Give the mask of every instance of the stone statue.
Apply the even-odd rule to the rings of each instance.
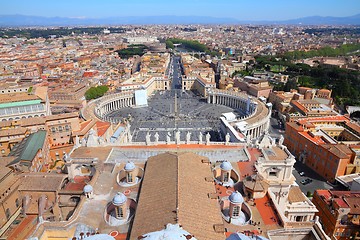
[[[168,132],[166,138],[166,143],[169,144],[170,144],[171,138],[170,140],[171,135],[170,132]]]
[[[179,144],[180,142],[180,132],[178,129],[175,133],[175,138],[176,144]]]
[[[282,146],[284,141],[284,139],[283,135],[280,135],[279,141],[279,145]]]
[[[104,146],[105,145],[105,141],[102,137],[98,137],[98,140],[99,146]]]
[[[210,137],[209,131],[206,135],[206,144],[209,145],[210,144],[210,140],[211,136]]]
[[[86,139],[84,137],[81,141],[81,146],[85,147],[87,143],[86,144]]]
[[[225,137],[225,143],[227,146],[230,141],[230,135],[228,132]]]
[[[199,132],[199,137],[198,135],[199,140],[199,144],[202,144],[203,142],[203,136],[202,132]]]
[[[189,144],[190,142],[191,137],[191,133],[188,131],[186,135],[186,143]]]
[[[157,131],[154,136],[155,138],[155,143],[157,144],[159,140],[159,135]]]
[[[63,157],[63,160],[66,162],[70,162],[71,159],[70,158],[69,154],[66,153]]]
[[[246,135],[246,142],[248,146],[251,144],[251,140],[249,135]]]
[[[80,139],[78,135],[76,135],[75,140],[75,147],[79,147],[80,145]]]
[[[151,142],[151,138],[150,140],[151,136],[149,132],[147,132],[146,137],[146,145],[149,145]]]

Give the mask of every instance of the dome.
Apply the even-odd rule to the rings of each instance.
[[[241,204],[245,201],[244,200],[241,194],[237,191],[233,192],[229,197],[230,202],[231,202],[235,204]]]
[[[225,171],[228,171],[232,170],[232,165],[227,161],[225,161],[221,163],[220,168]]]
[[[126,164],[124,168],[125,171],[131,171],[135,169],[135,164],[133,162],[130,162],[126,163]]]
[[[165,228],[165,229],[159,231],[148,233],[142,236],[144,240],[157,240],[164,239],[179,240],[183,240],[185,235],[185,239],[197,240],[196,239],[196,238],[192,236],[189,232],[185,231],[182,227],[179,226],[179,224],[167,224]]]
[[[126,203],[127,199],[127,198],[123,193],[119,192],[114,196],[114,197],[112,201],[113,204],[117,206],[122,205],[125,203]]]
[[[85,185],[83,189],[84,193],[89,193],[93,191],[93,187],[91,185],[87,184],[88,185]]]
[[[115,240],[115,238],[109,235],[105,234],[95,234],[97,235],[93,235],[86,238],[88,240]]]

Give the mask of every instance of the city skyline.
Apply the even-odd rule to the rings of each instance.
[[[16,14],[32,16],[53,17],[84,18],[97,18],[120,17],[135,16],[133,17],[150,16],[205,16],[223,18],[232,18],[237,20],[260,21],[279,21],[314,16],[346,17],[359,14],[360,5],[360,1],[354,0],[349,0],[341,1],[337,0],[325,1],[326,0],[313,1],[307,0],[299,2],[285,1],[281,0],[269,1],[260,0],[254,1],[232,1],[196,0],[197,1],[186,0],[179,2],[170,2],[162,0],[158,0],[147,2],[143,0],[125,1],[124,0],[118,1],[110,0],[99,2],[93,0],[89,1],[71,1],[67,0],[59,2],[50,2],[41,0],[37,0],[29,2],[18,0],[3,2],[0,11],[0,15],[12,15]]]

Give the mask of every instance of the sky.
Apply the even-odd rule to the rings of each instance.
[[[96,18],[134,16],[162,16],[166,15],[187,16],[199,16],[224,17],[234,18],[240,20],[284,20],[310,16],[331,16],[340,17],[356,15],[360,13],[360,0],[174,0],[170,1],[166,0],[0,0],[0,15],[8,15],[17,14],[35,16],[55,17]]]

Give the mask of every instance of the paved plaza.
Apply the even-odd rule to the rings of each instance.
[[[220,117],[222,113],[233,112],[240,118],[241,113],[229,107],[221,105],[208,104],[205,100],[193,92],[176,89],[177,90],[159,91],[149,98],[147,107],[135,108],[123,108],[112,112],[106,116],[116,121],[120,121],[125,118],[130,119],[131,129],[134,142],[144,142],[149,131],[153,139],[156,132],[159,134],[159,141],[166,141],[167,134],[171,134],[171,140],[174,141],[175,131],[180,130],[180,138],[183,142],[188,131],[191,133],[191,141],[197,141],[200,131],[203,135],[205,141],[205,134],[210,133],[211,137],[211,141],[223,141],[223,137],[220,133]]]

